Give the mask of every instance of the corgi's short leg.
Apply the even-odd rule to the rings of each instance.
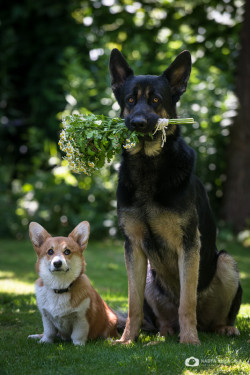
[[[42,318],[44,329],[44,333],[42,337],[39,342],[40,343],[53,343],[55,336],[56,338],[57,330],[54,325],[51,321],[52,320],[48,319],[46,315],[42,314]]]
[[[74,322],[73,330],[72,333],[71,338],[73,342],[74,345],[80,345],[84,346],[87,340],[89,331],[89,325],[87,320],[85,319],[83,320],[78,320]]]

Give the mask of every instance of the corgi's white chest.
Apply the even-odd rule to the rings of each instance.
[[[40,311],[43,317],[50,320],[59,332],[62,335],[66,338],[70,337],[74,327],[75,323],[81,321],[80,325],[88,325],[86,318],[86,313],[90,305],[90,299],[88,298],[84,299],[78,307],[72,308],[70,301],[71,293],[56,294],[54,291],[43,286],[36,289],[37,304]]]
[[[44,286],[42,287],[37,287],[36,290],[37,303],[40,310],[44,310],[48,312],[51,316],[56,317],[68,315],[70,313],[72,313],[72,308],[70,302],[70,293],[56,294],[53,290]]]

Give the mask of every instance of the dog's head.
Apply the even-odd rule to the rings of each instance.
[[[168,68],[159,76],[147,75],[135,76],[132,70],[118,49],[113,49],[111,53],[110,62],[110,69],[112,88],[115,96],[121,108],[121,117],[125,118],[126,126],[131,130],[135,130],[146,134],[153,131],[159,118],[176,118],[176,104],[186,89],[191,70],[191,56],[188,50],[180,53]]]
[[[30,223],[29,230],[30,238],[34,248],[38,256],[37,263],[37,271],[45,284],[50,286],[51,288],[58,289],[68,286],[84,271],[85,261],[84,263],[83,251],[86,247],[88,242],[90,227],[88,222],[83,221],[70,233],[68,237],[53,237],[39,224],[34,222]]]

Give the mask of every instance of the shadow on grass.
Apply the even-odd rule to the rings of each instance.
[[[0,271],[0,279],[4,279],[9,278],[18,279],[23,282],[32,283],[36,280],[37,277],[35,271],[36,255],[29,241],[14,241],[0,240],[0,262],[1,266]]]
[[[12,293],[0,293],[0,317],[1,319],[1,314],[4,314],[19,313],[21,310],[26,312],[31,310],[33,311],[37,309],[35,295],[33,294],[23,294],[25,295],[20,294],[16,295]]]

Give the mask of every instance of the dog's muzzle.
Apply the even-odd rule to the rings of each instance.
[[[128,129],[132,131],[136,131],[140,133],[145,133],[143,134],[151,133],[153,132],[156,126],[159,116],[153,113],[149,114],[150,115],[145,115],[142,113],[134,114],[132,114],[127,116],[125,119],[125,123]]]
[[[148,125],[147,120],[142,116],[136,116],[131,119],[130,124],[133,129],[139,132],[143,132],[147,129]]]
[[[65,272],[69,271],[68,265],[67,264],[64,258],[63,258],[59,256],[55,256],[53,260],[51,262],[50,271],[53,272]]]

